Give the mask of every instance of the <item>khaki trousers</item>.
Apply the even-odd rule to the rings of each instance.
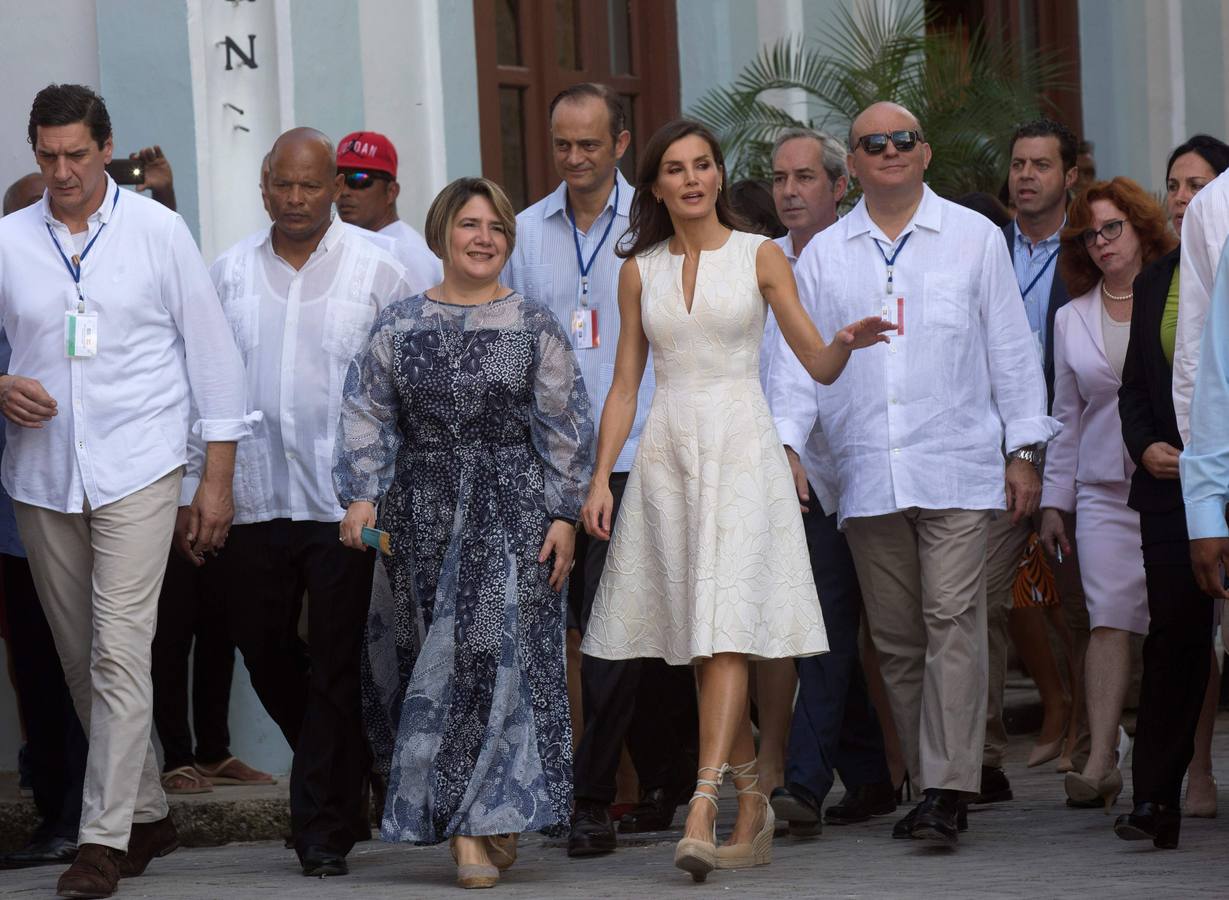
[[[909,771],[920,788],[952,789],[972,794],[979,791],[987,696],[986,559],[988,511],[910,509],[886,515],[846,519],[845,529],[862,589],[867,618]]]
[[[1008,742],[1003,716],[1004,693],[1010,637],[1010,614],[1013,607],[1013,587],[1030,532],[1040,529],[1040,513],[1013,526],[1009,512],[999,512],[992,518],[988,528],[987,571],[988,687],[986,732],[983,766],[1002,768]],[[1064,513],[1067,534],[1072,546],[1072,553],[1065,556],[1062,565],[1052,558],[1048,559],[1066,621],[1077,647],[1087,644],[1089,621],[1081,583],[1074,537],[1074,517]],[[1066,658],[1060,660],[1060,670],[1065,674]],[[1082,715],[1080,728],[1086,730]]]
[[[14,502],[19,532],[28,553],[32,576],[54,638],[74,705],[89,742],[78,843],[98,844],[126,851],[132,824],[158,821],[169,813],[150,736],[152,715],[151,645],[156,625],[158,601],[177,511],[182,468],[120,500],[74,515]]]

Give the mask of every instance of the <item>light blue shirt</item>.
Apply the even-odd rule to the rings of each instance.
[[[1014,239],[1012,243],[1013,264],[1019,288],[1023,296],[1024,305],[1030,328],[1038,340],[1043,360],[1046,348],[1046,325],[1052,287],[1058,260],[1050,258],[1059,250],[1061,228],[1052,235],[1034,244],[1021,233],[1017,225],[1013,223]]]
[[[1190,413],[1191,441],[1180,456],[1180,470],[1190,539],[1229,537],[1225,515],[1226,505],[1229,501],[1229,406],[1229,242],[1221,254],[1202,335],[1200,355]]]
[[[581,279],[572,221],[567,210],[566,183],[561,183],[556,190],[518,215],[515,248],[502,274],[502,282],[526,297],[546,303],[562,323],[576,345],[571,325],[574,313],[581,308]],[[598,346],[575,349],[595,418],[598,422],[612,383],[619,334],[618,279],[623,260],[614,254],[627,229],[634,188],[616,171],[617,185],[608,198],[605,207],[585,234],[578,234],[581,254],[586,263],[594,257],[589,274],[588,307],[598,312]],[[655,386],[651,357],[641,382],[635,419],[627,440],[615,462],[614,472],[628,472],[632,466]],[[602,238],[613,216],[614,221],[604,242]],[[616,189],[619,202],[615,208]]]
[[[11,498],[0,484],[0,554],[25,558],[26,554],[18,533]],[[0,330],[0,373],[7,373],[12,351],[6,333]],[[0,419],[0,458],[2,458],[5,445],[5,430],[10,425],[5,421]]]

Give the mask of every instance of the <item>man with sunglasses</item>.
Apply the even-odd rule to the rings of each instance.
[[[823,334],[834,334],[846,319],[878,314],[895,318],[899,328],[891,343],[854,360],[834,386],[816,388],[819,422],[832,450],[840,490],[838,514],[847,537],[864,594],[866,612],[910,772],[924,792],[924,800],[893,828],[893,836],[954,844],[966,824],[962,805],[979,791],[987,693],[985,562],[987,529],[991,511],[1008,506],[1016,519],[1035,511],[1040,493],[1035,454],[1058,431],[1058,423],[1046,415],[1046,385],[1001,233],[986,218],[938,197],[923,182],[931,154],[915,117],[900,105],[876,102],[851,124],[849,166],[864,195],[852,212],[810,242],[796,268],[801,297]],[[1004,444],[1010,452],[1004,492]]]
[[[442,263],[430,250],[421,234],[399,218],[396,204],[401,189],[397,180],[398,158],[395,147],[387,137],[377,132],[361,131],[346,135],[338,146],[337,165],[341,183],[336,202],[338,216],[346,223],[390,239],[393,246],[393,254],[405,269],[407,282],[415,294],[442,282]]]

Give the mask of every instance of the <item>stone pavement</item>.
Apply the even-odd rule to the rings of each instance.
[[[1097,810],[1070,810],[1064,806],[1061,779],[1049,765],[1029,771],[1024,763],[1032,738],[1019,736],[1012,741],[1007,768],[1017,799],[970,812],[970,828],[953,853],[889,837],[893,816],[856,826],[828,827],[821,839],[777,839],[772,866],[752,870],[713,872],[705,885],[695,885],[670,863],[677,831],[647,836],[609,856],[569,861],[560,842],[530,836],[523,840],[520,859],[491,896],[515,898],[688,897],[714,896],[769,898],[819,897],[852,898],[942,897],[946,900],[969,898],[1081,898],[1143,896],[1150,899],[1227,895],[1225,855],[1229,842],[1229,795],[1224,799],[1225,819],[1184,821],[1180,849],[1156,852],[1149,844],[1120,842],[1110,830],[1112,818]],[[153,863],[143,877],[123,882],[117,897],[198,900],[382,898],[458,897],[448,849],[393,846],[374,841],[358,845],[350,856],[352,874],[341,878],[308,880],[299,873],[293,853],[277,842],[239,843],[219,847],[184,849]],[[0,896],[13,899],[53,897],[57,867],[0,873]],[[1229,714],[1221,713],[1214,749],[1218,772],[1229,775]],[[733,792],[727,785],[721,821],[727,830],[732,820]],[[1129,809],[1129,773],[1127,791],[1114,808],[1115,815]]]

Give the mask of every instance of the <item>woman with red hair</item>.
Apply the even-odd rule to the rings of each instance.
[[[1085,690],[1091,740],[1090,755],[1082,772],[1067,772],[1065,784],[1069,807],[1112,807],[1123,786],[1115,748],[1128,680],[1130,635],[1147,633],[1148,611],[1138,514],[1127,506],[1134,465],[1124,443],[1117,402],[1130,333],[1134,281],[1143,266],[1171,251],[1176,244],[1160,205],[1132,180],[1122,177],[1092,184],[1072,202],[1062,236],[1061,275],[1075,298],[1059,310],[1055,319],[1055,394],[1053,415],[1063,423],[1062,433],[1048,447],[1042,502],[1041,540],[1052,555],[1073,552],[1059,512],[1076,513],[1076,543],[1080,549],[1081,576],[1090,618],[1091,634],[1085,662]]]

